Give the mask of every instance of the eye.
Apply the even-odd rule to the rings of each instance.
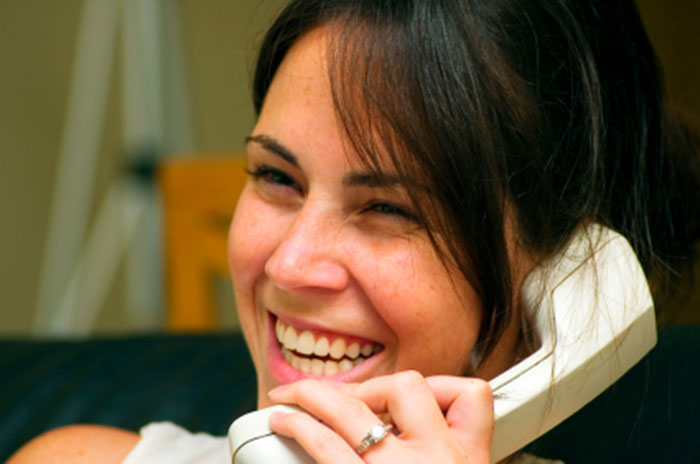
[[[365,211],[387,216],[402,220],[405,220],[417,223],[419,222],[418,217],[407,209],[401,206],[386,202],[376,202],[369,204]]]
[[[282,170],[265,165],[260,165],[251,170],[246,170],[247,173],[254,178],[263,182],[278,186],[294,188],[294,189],[301,190],[299,185],[294,178],[283,171]]]

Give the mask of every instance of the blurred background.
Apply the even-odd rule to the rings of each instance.
[[[239,161],[244,139],[255,122],[249,92],[255,53],[265,29],[286,1],[280,0],[0,0],[0,305],[0,335],[77,336],[169,330],[221,330],[236,327],[233,296],[225,271],[225,245],[224,236],[242,174]],[[638,0],[644,21],[665,70],[671,102],[700,128],[700,3],[695,0]],[[222,198],[212,211],[202,212],[198,198]],[[177,315],[190,309],[203,315],[188,321]],[[173,261],[172,253],[188,255],[179,265]],[[181,308],[172,310],[176,298]]]

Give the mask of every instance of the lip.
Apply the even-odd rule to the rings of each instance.
[[[357,382],[369,378],[368,372],[376,368],[377,364],[381,362],[383,352],[375,353],[360,364],[348,370],[329,377],[306,374],[296,370],[284,360],[274,329],[275,323],[278,316],[268,310],[268,345],[267,354],[268,368],[273,379],[279,386],[285,384],[308,378],[314,378],[328,380],[343,383]],[[291,324],[300,329],[316,330],[325,332],[339,336],[361,340],[372,343],[377,343],[370,340],[329,331],[303,322],[294,320]],[[282,321],[289,322],[289,318],[281,318]]]

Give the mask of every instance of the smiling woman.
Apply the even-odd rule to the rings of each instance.
[[[413,368],[426,375],[450,373],[457,375],[467,371],[480,323],[480,304],[472,288],[443,265],[415,212],[406,185],[395,172],[372,172],[355,156],[337,121],[326,67],[327,29],[317,29],[301,38],[288,52],[268,90],[257,124],[248,143],[249,168],[253,177],[242,194],[230,232],[230,259],[241,324],[257,368],[260,393],[305,377],[313,370],[342,370],[333,380],[353,383]],[[506,364],[513,350],[514,335],[502,343]],[[283,349],[279,343],[274,328],[278,323],[285,328]],[[373,353],[358,364],[360,344]],[[320,347],[320,356],[306,348],[316,342]],[[260,395],[259,406],[271,405],[269,397]]]
[[[249,179],[242,194],[229,232],[229,259],[241,324],[257,373],[259,408],[281,403],[300,405],[306,412],[271,415],[270,428],[297,441],[319,463],[465,462],[490,463],[494,418],[492,394],[487,382],[536,348],[532,317],[524,309],[522,287],[529,272],[567,247],[577,233],[593,222],[614,229],[629,240],[659,297],[698,233],[696,215],[682,200],[698,194],[697,159],[684,127],[664,109],[662,84],[651,49],[632,0],[568,1],[391,0],[295,0],[284,10],[265,36],[256,70],[253,94],[259,121],[247,139]],[[171,424],[148,425],[125,462],[228,462],[225,440],[191,435]],[[29,446],[45,450],[51,436]],[[513,461],[526,462],[535,458],[516,455]]]

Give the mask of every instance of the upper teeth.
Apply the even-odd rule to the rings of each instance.
[[[326,336],[321,336],[317,339],[310,330],[305,330],[300,333],[291,325],[286,325],[277,318],[275,330],[277,338],[286,350],[295,351],[300,354],[307,355],[314,355],[320,357],[330,356],[332,358],[337,360],[343,358],[354,360],[360,356],[368,357],[382,346],[367,342],[362,344],[355,341],[348,343],[343,337],[337,337],[331,344]]]

